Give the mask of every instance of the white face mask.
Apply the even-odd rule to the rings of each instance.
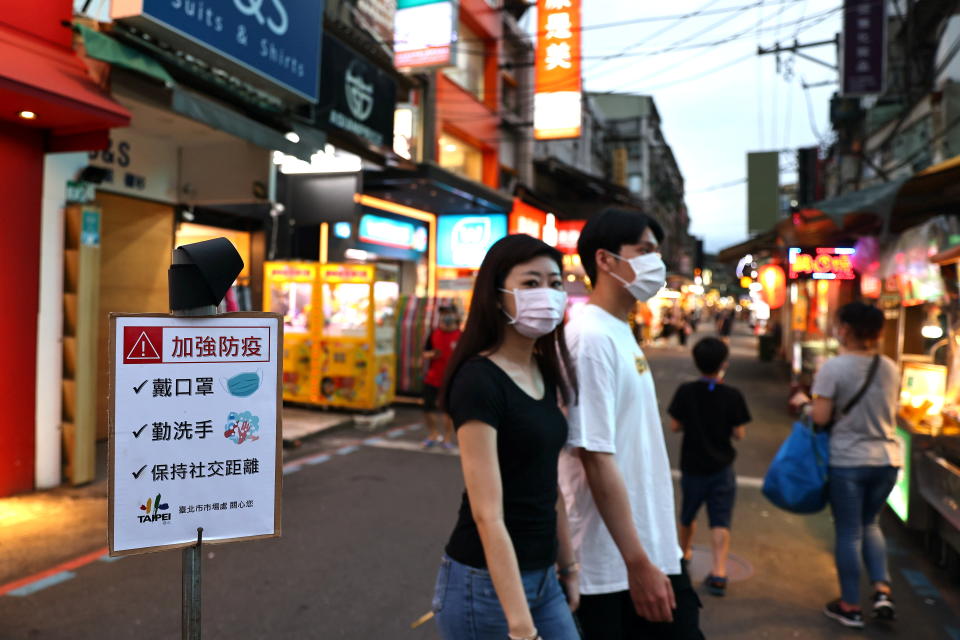
[[[622,283],[625,287],[637,300],[644,302],[653,297],[665,285],[666,267],[659,254],[655,253],[649,253],[628,259],[622,257],[616,254],[611,253],[615,258],[629,263],[635,274],[633,282],[628,282],[611,271],[610,275]]]
[[[518,333],[528,338],[535,339],[543,336],[554,330],[563,320],[567,302],[567,296],[564,291],[548,288],[536,288],[532,289],[516,289],[512,291],[501,289],[504,293],[513,294],[516,305],[516,317],[512,317],[503,310]]]

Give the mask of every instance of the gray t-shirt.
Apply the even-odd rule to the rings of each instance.
[[[895,439],[896,414],[898,387],[898,373],[895,362],[882,355],[875,377],[862,397],[846,416],[839,413],[861,388],[868,374],[873,356],[845,354],[826,361],[816,374],[812,391],[815,396],[832,399],[837,420],[831,430],[830,443],[830,466],[839,467],[902,465],[902,454],[899,442]]]

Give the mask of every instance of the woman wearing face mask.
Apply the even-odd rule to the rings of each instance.
[[[579,638],[571,613],[578,599],[577,568],[568,533],[566,516],[557,485],[557,459],[567,437],[567,424],[558,404],[572,402],[576,389],[563,336],[562,322],[566,306],[560,252],[527,235],[511,235],[492,245],[478,272],[466,328],[451,359],[441,396],[457,430],[465,487],[458,520],[446,548],[437,581],[433,607],[444,640],[575,640]]]

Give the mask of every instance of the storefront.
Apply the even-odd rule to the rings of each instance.
[[[216,30],[157,9],[132,9],[129,2],[111,26],[88,22],[78,29],[88,63],[102,78],[109,78],[113,98],[130,113],[129,126],[113,130],[103,149],[89,155],[67,213],[67,237],[59,261],[68,274],[61,290],[65,312],[62,376],[64,391],[63,458],[67,478],[76,485],[94,479],[94,441],[106,438],[107,326],[109,312],[162,312],[168,309],[167,274],[172,249],[178,245],[218,237],[230,238],[244,259],[244,270],[222,304],[224,311],[260,309],[263,264],[271,248],[271,154],[274,149],[307,158],[322,144],[322,134],[278,114],[267,123],[227,106],[204,65],[186,62],[150,44],[158,41],[190,51],[194,59],[225,66],[225,43],[215,40]],[[284,70],[253,68],[236,69],[235,87],[247,83],[274,97],[279,110],[298,107],[315,98],[316,82],[299,83]],[[95,221],[97,254],[77,259],[75,218],[84,222],[80,237],[88,236],[87,221]],[[254,29],[255,19],[231,9],[222,20]],[[317,21],[308,47],[319,46],[320,14],[311,7]],[[71,300],[92,301],[92,312],[75,309]],[[249,95],[236,95],[231,102],[248,106]],[[93,383],[82,384],[84,371],[92,371]],[[317,61],[305,64],[305,70],[317,73]],[[149,42],[141,38],[143,31],[153,34]],[[88,338],[94,347],[83,347]],[[295,31],[304,36],[302,24]]]
[[[6,3],[0,23],[0,185],[11,226],[0,237],[0,248],[11,266],[0,278],[0,292],[6,300],[15,301],[15,311],[3,315],[0,347],[11,363],[0,376],[5,393],[5,420],[0,429],[0,497],[31,490],[37,485],[48,486],[47,476],[59,477],[60,415],[43,409],[59,398],[62,387],[41,377],[40,370],[59,355],[58,344],[48,345],[43,340],[51,327],[45,321],[61,311],[62,296],[43,296],[41,284],[59,281],[63,272],[42,263],[42,258],[55,249],[50,240],[62,239],[65,184],[57,191],[44,190],[44,175],[59,174],[51,168],[63,165],[62,180],[75,178],[69,162],[61,165],[61,154],[105,148],[110,128],[126,126],[131,115],[101,90],[74,51],[70,24],[73,3],[68,0],[52,0],[42,3]],[[58,457],[51,465],[36,458],[49,450]]]

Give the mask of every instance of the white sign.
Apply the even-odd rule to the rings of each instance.
[[[107,173],[103,181],[96,187],[102,190],[167,203],[177,203],[177,180],[180,163],[177,145],[137,133],[132,128],[112,129],[107,150],[90,152],[90,165],[105,169]]]
[[[202,526],[204,543],[280,536],[281,425],[279,395],[282,355],[282,325],[279,315],[258,313],[196,318],[163,316],[111,314],[111,382],[112,410],[110,416],[110,554],[121,555],[187,546],[196,542],[198,528]]]

